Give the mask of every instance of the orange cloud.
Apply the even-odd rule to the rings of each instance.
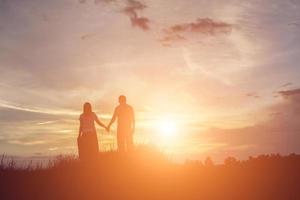
[[[164,30],[165,34],[164,38],[160,41],[165,42],[172,42],[185,39],[184,34],[189,33],[199,33],[207,35],[230,34],[234,25],[224,22],[215,21],[209,18],[198,18],[195,22],[176,24]]]
[[[130,20],[133,27],[136,27],[146,31],[150,30],[150,26],[149,24],[151,20],[149,18],[140,16],[138,12],[143,10],[148,7],[143,3],[135,0],[123,0],[118,3],[122,2],[120,3],[122,4],[116,4],[121,10],[122,13],[129,17]],[[117,0],[94,0],[94,4],[96,4],[96,5],[101,3],[108,4],[113,2],[117,3]],[[99,33],[91,33],[81,36],[83,37],[80,38],[84,40],[95,36]],[[87,3],[87,0],[79,0],[79,3]]]
[[[149,22],[150,24],[150,20],[149,19],[145,17],[141,17],[138,15],[138,11],[144,10],[147,6],[144,4],[138,1],[133,0],[129,0],[127,1],[127,5],[123,10],[123,11],[130,19],[133,26],[136,27],[140,28],[143,30],[148,30],[150,29]]]

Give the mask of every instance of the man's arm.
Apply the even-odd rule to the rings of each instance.
[[[132,135],[135,131],[135,116],[133,108],[132,109]]]
[[[99,119],[95,113],[95,120],[98,125],[106,129],[108,128],[99,120]]]
[[[117,117],[117,108],[115,108],[113,116],[110,122],[107,127],[108,127],[108,130],[110,130],[110,126],[114,123]]]
[[[82,129],[81,122],[80,120],[79,132],[78,130],[79,134],[78,132],[78,137],[82,136],[81,135]]]

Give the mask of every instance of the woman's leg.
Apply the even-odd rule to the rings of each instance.
[[[98,156],[99,152],[99,146],[98,142],[97,133],[95,132],[94,131],[91,135],[91,149],[93,156],[94,157]]]

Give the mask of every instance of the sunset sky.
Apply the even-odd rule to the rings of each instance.
[[[252,155],[267,153],[300,153],[300,1],[296,0],[212,0],[208,1],[200,0],[55,0],[48,1],[30,0],[0,0],[0,153],[25,156],[38,156],[77,152],[76,139],[78,132],[78,118],[84,102],[89,101],[101,120],[107,124],[117,103],[118,96],[122,94],[127,95],[128,103],[135,108],[137,126],[135,136],[136,143],[154,145],[176,158],[203,158],[208,155],[216,159],[222,159],[227,156],[242,158]],[[108,150],[115,145],[115,129],[109,134],[99,127],[98,137],[102,150]],[[165,124],[171,124],[172,130],[170,134],[163,133]]]

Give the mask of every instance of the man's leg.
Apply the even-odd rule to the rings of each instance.
[[[133,151],[134,150],[133,135],[132,133],[128,133],[127,135],[126,133],[126,139],[127,151]]]
[[[118,151],[120,152],[124,152],[125,150],[125,137],[124,133],[117,132],[119,133],[117,133],[117,137]]]

